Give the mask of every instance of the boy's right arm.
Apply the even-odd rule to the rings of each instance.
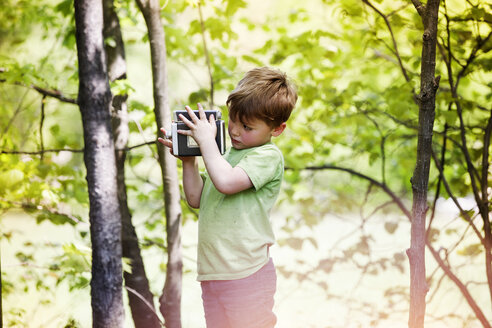
[[[183,186],[186,198],[189,205],[194,208],[199,208],[201,196],[204,184],[202,178],[199,173],[197,157],[191,157],[183,160]]]
[[[199,173],[198,166],[198,162],[196,157],[183,157],[175,156],[182,160],[183,166],[183,186],[186,198],[189,205],[194,208],[199,208],[200,204],[200,200],[203,187],[203,181]],[[170,149],[172,154],[172,143],[169,139],[158,138],[158,141]],[[160,129],[166,136],[166,131],[162,128]]]

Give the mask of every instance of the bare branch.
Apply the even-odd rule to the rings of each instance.
[[[481,183],[482,191],[481,189],[482,195],[482,201],[485,203],[483,208],[487,209],[489,208],[488,203],[488,191],[487,193],[488,185],[488,179],[490,162],[489,161],[489,148],[491,140],[492,130],[492,108],[490,111],[490,115],[487,126],[485,130],[484,136],[482,160],[482,172]],[[484,216],[484,220],[488,221],[488,214]],[[484,224],[490,223],[489,221]]]
[[[467,212],[463,209],[459,203],[459,202],[453,193],[444,175],[444,172],[434,151],[432,151],[432,157],[436,166],[442,177],[442,181],[449,196],[451,198],[458,209],[460,213],[463,217],[470,225],[481,242],[482,243],[484,243],[484,240],[480,232],[475,225]]]
[[[34,90],[46,97],[50,97],[55,98],[61,101],[66,103],[77,104],[77,100],[73,98],[65,96],[61,91],[54,89],[47,89],[33,84],[29,85],[27,85],[21,82],[12,82],[12,84],[26,87]],[[3,67],[0,67],[0,73],[3,73],[7,71],[7,69]],[[4,83],[7,81],[4,79],[0,79],[0,83]]]
[[[214,82],[213,78],[211,65],[208,48],[207,46],[205,32],[205,28],[202,11],[201,6],[202,1],[200,0],[197,2],[201,29],[201,33],[203,44],[205,57],[209,75],[210,83],[210,109],[213,109],[214,105]]]
[[[456,285],[478,318],[485,328],[492,328],[486,319],[483,313],[471,295],[466,287],[452,271],[450,267],[443,261],[428,239],[426,241],[426,245],[438,264],[444,272]],[[411,214],[397,195],[386,185],[368,176],[354,170],[347,168],[340,167],[332,165],[322,165],[324,166],[310,167],[303,168],[307,170],[319,170],[330,169],[343,171],[368,181],[379,187],[389,195],[410,221],[412,217]],[[470,224],[475,231],[479,235],[481,240],[483,239],[475,226],[470,223]],[[456,205],[459,207],[461,212],[467,214],[462,209],[456,199],[454,199]],[[443,175],[443,184],[449,188]],[[286,168],[287,170],[292,168]],[[448,191],[451,196],[452,194]]]
[[[77,104],[77,100],[73,98],[68,97],[64,95],[63,95],[61,91],[52,89],[52,90],[42,88],[38,86],[32,85],[28,87],[34,90],[35,90],[44,96],[48,96],[59,100],[65,103],[76,104]]]
[[[43,128],[45,116],[45,105],[46,95],[43,95],[41,102],[41,113],[39,129],[39,135],[41,151],[44,151],[43,130]],[[41,160],[43,159],[44,153],[41,153]]]
[[[9,130],[14,121],[17,116],[22,110],[22,105],[28,93],[28,91],[26,90],[20,99],[19,104],[18,104],[14,113],[8,122],[4,129],[0,135],[0,138],[4,138],[3,137]]]
[[[54,208],[44,205],[40,204],[36,204],[28,202],[21,202],[13,201],[0,197],[0,201],[4,202],[16,207],[29,210],[44,211],[54,215],[65,217],[72,225],[79,224],[87,224],[86,222],[82,221],[74,215],[67,213],[61,212]]]
[[[309,166],[302,169],[305,170],[313,170],[313,171],[329,169],[333,170],[337,170],[349,173],[355,176],[370,182],[375,185],[382,189],[386,192],[388,196],[392,199],[404,214],[411,220],[411,214],[402,201],[387,185],[377,180],[366,175],[349,168],[346,168],[333,165],[323,165],[321,166]],[[286,170],[292,170],[292,168],[285,167]]]
[[[41,151],[26,151],[4,150],[0,150],[0,154],[26,155],[40,155],[40,156],[46,153],[56,153],[65,151],[69,152],[78,153],[83,153],[85,149],[74,149],[65,148],[61,149],[45,149]],[[153,145],[157,144],[155,140],[135,145],[130,147],[126,147],[121,149],[115,149],[118,151],[131,151],[131,150],[145,146]]]
[[[457,77],[456,84],[454,85],[454,89],[457,90],[460,79],[465,75],[468,68],[472,63],[478,56],[477,54],[488,41],[492,36],[492,31],[490,31],[488,35],[483,39],[479,37],[475,40],[477,40],[477,42],[475,46],[472,50],[464,66],[458,74]]]
[[[418,0],[411,0],[418,13],[421,17],[425,15],[425,6]]]
[[[371,3],[367,0],[362,0],[362,2],[366,4],[371,8],[380,16],[383,18],[391,36],[392,41],[395,55],[398,61],[398,63],[406,81],[409,83],[410,79],[406,70],[404,66],[403,65],[394,34],[390,23],[388,17],[384,14]]]
[[[435,216],[435,212],[438,198],[439,198],[440,192],[440,188],[443,176],[443,170],[441,170],[440,172],[439,170],[439,175],[436,187],[436,190],[432,207],[431,217],[430,217],[428,225],[426,231],[426,239],[428,239],[430,230]],[[443,142],[441,150],[441,154],[440,167],[444,169],[445,161],[446,148],[447,140],[447,134],[448,126],[446,122],[443,133]]]
[[[160,318],[154,309],[154,307],[139,293],[135,290],[127,286],[125,286],[125,290],[126,289],[130,292],[136,296],[148,307],[151,312],[155,315],[159,322],[162,327],[165,327],[165,325],[163,321]]]
[[[490,324],[471,294],[467,288],[456,275],[452,272],[450,267],[444,262],[437,251],[433,247],[429,241],[427,241],[426,244],[432,255],[449,279],[451,279],[459,289],[472,309],[478,319],[482,324],[484,328],[492,328]]]

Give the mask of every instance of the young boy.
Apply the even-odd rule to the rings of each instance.
[[[183,185],[186,198],[190,206],[200,209],[199,219],[197,280],[201,283],[206,322],[208,328],[261,328],[274,327],[277,320],[272,311],[276,286],[276,272],[269,254],[269,248],[275,241],[269,218],[270,211],[278,195],[284,171],[283,157],[279,149],[271,142],[271,138],[279,136],[283,131],[297,100],[297,93],[285,74],[270,68],[264,67],[250,70],[228,97],[229,117],[228,133],[233,147],[222,157],[215,142],[216,126],[213,115],[208,121],[199,103],[199,118],[186,106],[192,121],[180,117],[190,129],[177,131],[181,134],[191,136],[199,145],[207,172],[201,176],[198,169],[197,159],[193,157],[180,157],[183,163]],[[159,139],[161,143],[172,149],[172,141]]]

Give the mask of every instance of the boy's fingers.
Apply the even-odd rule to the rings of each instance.
[[[177,130],[177,133],[182,135],[191,136],[192,134],[191,130]]]
[[[199,113],[200,119],[200,120],[204,120],[205,119],[206,121],[206,116],[203,108],[201,104],[199,102],[197,105]]]
[[[210,124],[214,124],[215,122],[215,118],[213,114],[211,114],[209,118],[209,122]]]
[[[167,133],[165,129],[164,128],[160,128],[160,131],[165,135],[163,136],[167,136]]]
[[[156,139],[162,144],[168,147],[172,147],[172,142],[169,140],[168,140],[161,138]]]
[[[194,126],[193,122],[189,121],[186,117],[181,114],[179,116],[182,121],[190,128],[193,128]],[[193,120],[193,116],[191,116],[191,114],[190,115],[192,118]],[[196,115],[195,118],[197,121]],[[192,111],[191,113],[194,115]]]
[[[189,115],[192,121],[195,123],[199,120],[198,119],[193,111],[189,106],[185,106],[185,108]]]

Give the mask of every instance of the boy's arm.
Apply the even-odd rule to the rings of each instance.
[[[253,187],[253,184],[249,177],[243,169],[239,167],[233,167],[221,156],[214,139],[212,140],[206,139],[201,142],[200,147],[206,168],[211,180],[218,191],[224,194],[231,195]]]
[[[183,186],[186,198],[189,205],[194,208],[200,208],[200,201],[204,183],[199,173],[198,164],[196,157],[191,158],[183,161]]]
[[[200,204],[201,195],[203,187],[203,181],[199,173],[198,166],[198,162],[196,157],[181,157],[177,156],[177,158],[181,159],[183,164],[183,186],[186,198],[189,205],[194,208],[199,208]],[[172,142],[169,140],[161,138],[158,138],[158,141],[170,149],[171,154],[172,152]],[[164,128],[159,129],[166,135],[166,132]]]
[[[199,145],[206,168],[212,182],[218,191],[225,194],[234,194],[254,186],[245,171],[239,167],[232,167],[221,155],[215,141],[216,129],[215,118],[211,115],[209,121],[207,121],[205,114],[201,105],[198,105],[200,116],[200,120],[196,117],[190,108],[186,106],[187,111],[192,119],[192,122],[183,117],[180,118],[186,123],[190,130],[182,131],[178,131],[179,133],[192,136]]]

